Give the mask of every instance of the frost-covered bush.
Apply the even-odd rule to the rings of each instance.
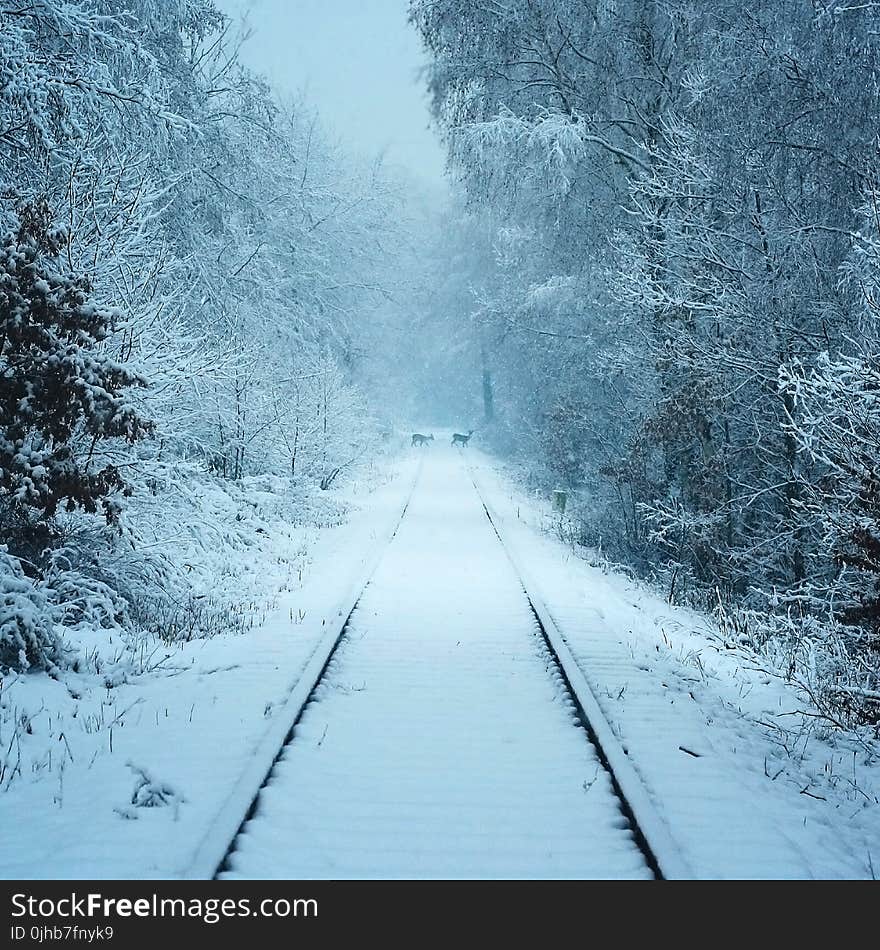
[[[784,378],[784,385],[793,393],[794,410],[790,426],[803,452],[816,461],[820,477],[802,486],[803,517],[819,540],[813,599],[822,599],[821,587],[834,586],[834,611],[846,622],[864,625],[880,639],[880,338],[864,335],[856,355],[822,355],[812,368],[798,366]]]
[[[871,633],[860,627],[844,623],[832,616],[816,616],[794,608],[773,613],[765,611],[719,606],[717,613],[720,630],[728,646],[744,647],[761,658],[767,669],[780,674],[799,688],[830,724],[841,727],[878,726],[880,722],[880,670],[877,663],[877,640]]]
[[[149,478],[136,478],[134,495],[128,500],[116,531],[108,531],[99,518],[65,514],[60,520],[63,544],[48,573],[55,584],[72,582],[72,594],[80,582],[89,593],[87,603],[93,623],[118,623],[134,634],[173,643],[214,636],[247,632],[284,585],[297,582],[306,563],[305,547],[316,528],[340,523],[346,509],[335,492],[320,492],[313,481],[293,482],[289,476],[246,476],[234,481],[210,473],[200,463],[176,461],[163,465],[152,463]],[[71,597],[67,609],[74,611],[79,603]]]
[[[0,548],[0,669],[12,669],[24,672],[33,669],[51,670],[64,665],[76,655],[75,642],[69,644],[66,639],[80,631],[121,629],[128,620],[127,604],[112,587],[88,573],[88,564],[85,570],[75,568],[71,562],[75,552],[63,549],[52,552],[43,570],[10,554],[5,548]]]
[[[0,547],[0,670],[11,668],[20,671],[26,671],[32,668],[52,669],[61,658],[62,644],[55,631],[52,605],[47,591],[24,572],[21,562]]]
[[[91,629],[110,629],[122,626],[128,619],[127,603],[111,585],[83,570],[74,568],[69,557],[70,551],[63,548],[51,553],[49,567],[42,583],[56,623],[69,630],[85,627]]]

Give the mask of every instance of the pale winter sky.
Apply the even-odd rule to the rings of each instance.
[[[254,35],[241,52],[246,65],[267,76],[277,88],[291,92],[304,90],[321,115],[323,123],[345,143],[369,154],[384,151],[388,162],[404,166],[431,187],[442,184],[443,156],[439,142],[429,126],[427,98],[417,72],[424,59],[417,33],[407,22],[407,0],[217,0],[219,8],[237,17],[246,10]]]

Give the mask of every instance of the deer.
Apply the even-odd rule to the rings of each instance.
[[[427,435],[419,433],[413,433],[411,445],[413,446],[424,446],[429,442],[435,441],[433,434]]]
[[[464,447],[466,447],[472,435],[474,430],[470,430],[467,434],[457,433],[453,434],[451,443],[453,446],[458,445]]]

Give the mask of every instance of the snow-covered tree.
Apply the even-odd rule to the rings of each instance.
[[[160,552],[167,523],[197,537],[202,529],[200,499],[216,480],[273,474],[326,489],[370,443],[372,414],[356,384],[365,319],[384,297],[393,272],[398,188],[382,165],[354,158],[332,143],[308,104],[280,102],[266,82],[239,65],[240,37],[210,0],[0,1],[0,226],[3,260],[2,420],[0,430],[4,530],[37,585],[47,583],[64,545],[66,622],[75,612],[68,595],[96,584],[122,593],[136,622],[157,630],[162,616],[188,600],[185,569]]]
[[[145,436],[151,427],[127,398],[127,389],[147,382],[131,368],[113,359],[99,346],[113,331],[114,312],[94,304],[90,297],[91,288],[87,276],[71,273],[63,256],[68,232],[53,223],[46,205],[28,205],[22,209],[17,229],[0,239],[0,493],[3,503],[34,509],[42,518],[51,518],[61,504],[93,513],[100,508],[110,522],[116,519],[117,507],[112,496],[126,487],[118,468],[95,461],[95,448],[104,440],[119,439],[132,443]]]
[[[863,420],[873,357],[856,281],[840,279],[865,228],[858,211],[876,175],[878,9],[874,6],[773,0],[755,9],[732,3],[529,0],[477,5],[459,0],[414,1],[410,7],[431,59],[427,82],[454,167],[474,208],[502,222],[496,243],[499,270],[480,291],[484,311],[508,327],[495,375],[528,381],[499,391],[499,415],[529,437],[532,472],[572,488],[583,536],[664,580],[672,594],[775,610],[820,611],[852,599],[839,564],[871,574],[874,530],[849,524],[837,545],[819,525],[825,512],[857,511],[871,491],[850,471],[848,508],[823,497],[831,456],[841,457],[842,445],[818,455],[804,449],[833,418],[831,395]],[[850,418],[850,452],[858,445],[865,478],[875,456],[871,435]]]

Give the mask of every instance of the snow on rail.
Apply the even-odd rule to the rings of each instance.
[[[278,710],[256,749],[247,767],[241,775],[196,850],[183,878],[189,880],[212,880],[222,865],[241,827],[250,815],[257,796],[292,733],[312,692],[322,677],[364,590],[378,567],[385,548],[398,531],[418,482],[423,467],[420,462],[406,494],[406,500],[393,520],[384,542],[377,543],[365,570],[341,604],[284,703]]]
[[[516,573],[489,522],[473,484],[454,449],[437,444],[429,457],[405,518],[353,613],[341,642],[219,873],[223,879],[406,878],[650,878],[657,874],[556,662]]]
[[[599,704],[592,689],[574,658],[565,640],[522,564],[505,538],[502,522],[483,492],[471,467],[465,464],[486,514],[528,598],[549,647],[562,670],[569,690],[581,710],[585,727],[591,735],[617,788],[618,793],[630,816],[643,848],[663,879],[691,879],[695,876],[654,805],[626,751],[614,733]]]

